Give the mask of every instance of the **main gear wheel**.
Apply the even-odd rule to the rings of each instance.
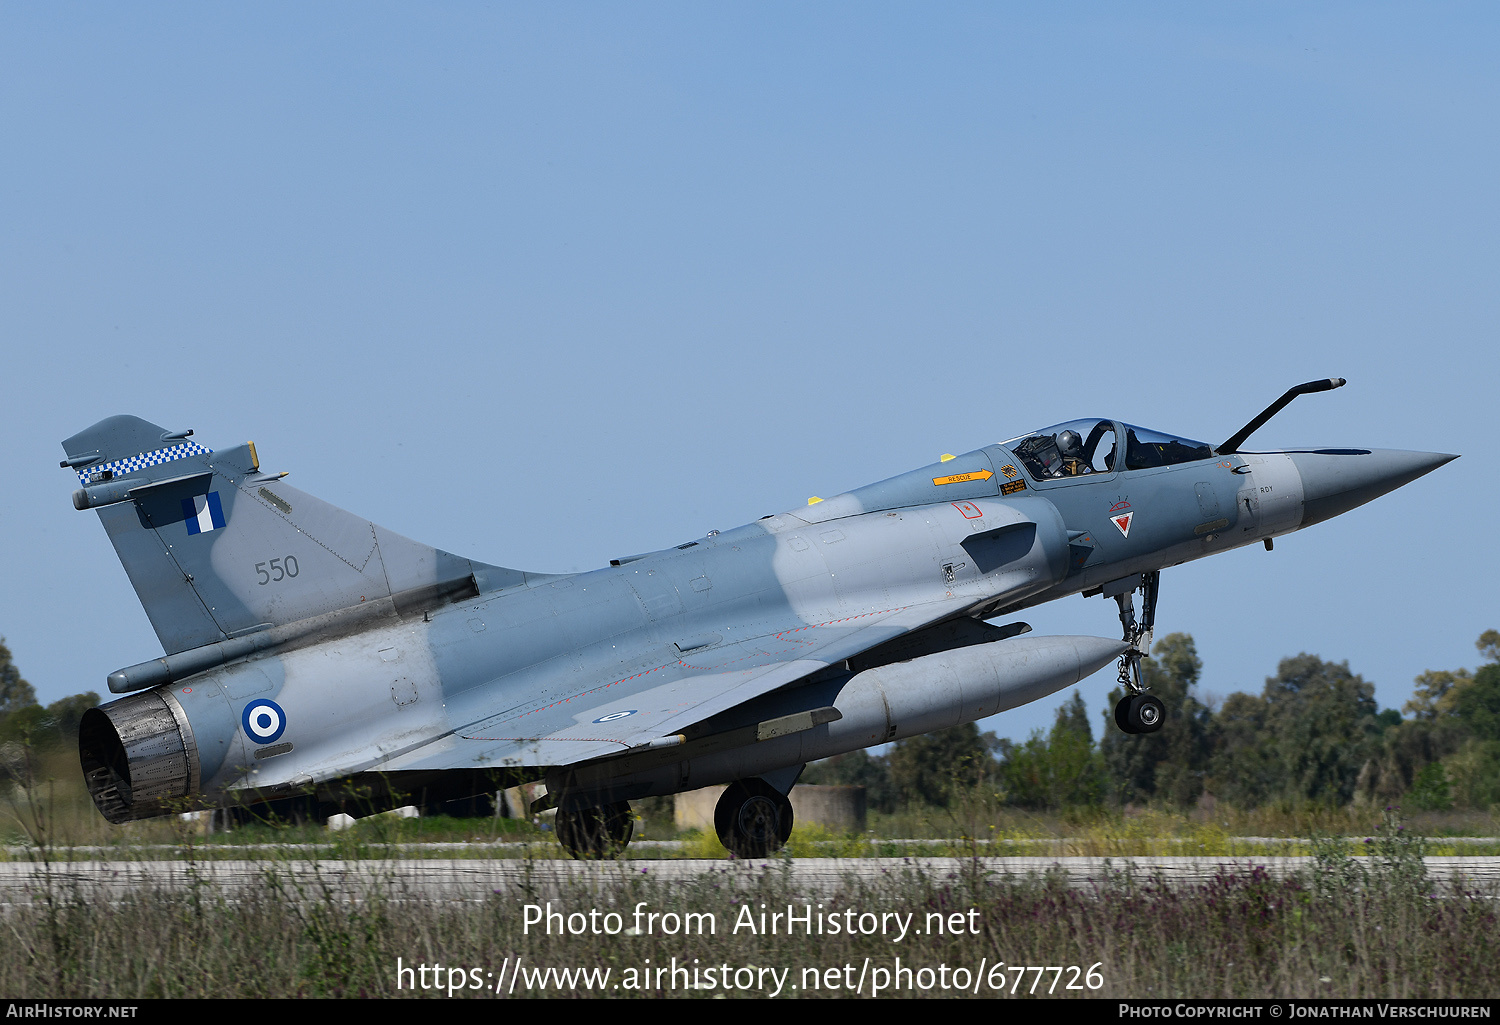
[[[719,839],[728,850],[739,858],[763,858],[784,846],[790,836],[793,826],[793,811],[788,798],[759,778],[751,778],[734,782],[726,789],[715,808],[715,827]]]

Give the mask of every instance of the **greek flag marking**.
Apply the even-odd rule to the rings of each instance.
[[[189,536],[225,527],[226,522],[218,492],[210,492],[204,495],[183,499],[181,503]]]

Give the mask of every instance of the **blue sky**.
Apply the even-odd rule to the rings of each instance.
[[[1347,444],[1460,452],[1465,458],[1367,507],[1282,540],[1166,572],[1159,627],[1196,637],[1210,694],[1259,689],[1280,658],[1305,651],[1348,663],[1398,708],[1423,669],[1475,664],[1474,638],[1500,621],[1493,589],[1500,563],[1488,521],[1500,500],[1492,467],[1500,256],[1497,14],[1486,5],[389,4],[0,5],[0,405],[6,497],[0,508],[0,631],[43,701],[95,688],[109,671],[160,651],[95,516],[72,511],[59,439],[122,411],[196,432],[212,448],[254,439],[267,469],[292,471],[291,483],[409,536],[496,564],[579,571],[783,510],[1056,421],[1099,414],[1218,443],[1294,382],[1343,375],[1345,390],[1301,399],[1253,439],[1258,445]],[[1026,615],[1039,632],[1118,633],[1112,602],[1072,598]],[[1014,738],[1051,721],[1046,702],[984,724]],[[1109,672],[1082,685],[1100,712]]]

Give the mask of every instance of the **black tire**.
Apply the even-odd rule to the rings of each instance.
[[[1114,709],[1114,720],[1118,728],[1127,734],[1138,732],[1130,725],[1130,711],[1134,695],[1126,694],[1116,705]]]
[[[555,821],[555,831],[559,842],[572,857],[578,860],[599,860],[616,858],[627,846],[633,834],[634,819],[627,801],[608,805],[581,807],[559,807]]]
[[[732,783],[720,798],[715,810],[715,828],[720,841],[731,853],[740,858],[763,858],[784,846],[790,836],[793,826],[793,814],[790,802],[786,797],[759,778],[750,778]]]
[[[1135,695],[1129,714],[1130,721],[1133,728],[1130,732],[1141,733],[1154,733],[1165,724],[1166,712],[1163,702],[1152,694]]]

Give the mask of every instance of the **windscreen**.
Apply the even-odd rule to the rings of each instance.
[[[1213,454],[1211,446],[1205,443],[1168,435],[1142,428],[1126,425],[1126,469],[1131,470],[1170,465],[1211,458]]]

